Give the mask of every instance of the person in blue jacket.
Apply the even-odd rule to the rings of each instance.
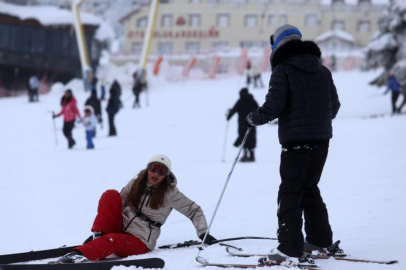
[[[394,114],[398,112],[396,105],[396,103],[401,91],[401,86],[399,82],[396,77],[395,77],[393,72],[390,72],[388,76],[387,89],[384,93],[385,96],[390,90],[392,93],[391,99],[392,103],[392,114]]]

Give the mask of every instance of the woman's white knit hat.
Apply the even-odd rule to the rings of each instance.
[[[153,156],[149,161],[148,164],[153,163],[151,162],[156,162],[160,163],[164,165],[170,170],[171,170],[171,160],[165,155],[157,155]]]

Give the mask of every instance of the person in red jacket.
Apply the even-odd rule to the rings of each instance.
[[[77,103],[75,98],[73,97],[72,92],[69,88],[68,90],[66,90],[64,95],[61,100],[61,103],[62,109],[57,115],[53,114],[53,118],[59,117],[59,116],[63,115],[64,117],[63,133],[68,140],[68,146],[70,150],[75,144],[75,141],[72,136],[72,132],[76,118],[77,117],[81,119],[81,116],[79,111],[77,107]]]

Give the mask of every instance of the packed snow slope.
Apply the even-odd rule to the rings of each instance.
[[[94,150],[86,150],[84,126],[79,125],[73,130],[77,145],[68,151],[66,139],[62,135],[62,118],[56,119],[58,145],[56,146],[50,110],[59,111],[64,86],[54,87],[50,94],[42,96],[39,103],[29,104],[26,97],[4,98],[0,100],[0,218],[0,254],[13,253],[79,244],[89,236],[100,195],[107,189],[119,190],[145,166],[150,157],[156,154],[165,154],[171,158],[179,189],[202,207],[209,221],[238,150],[232,145],[237,136],[237,115],[230,120],[226,141],[226,162],[222,162],[223,145],[227,126],[225,113],[235,104],[245,77],[234,77],[208,81],[200,80],[172,83],[159,79],[150,81],[149,104],[147,108],[145,94],[141,95],[142,109],[132,109],[131,75],[118,74],[123,86],[122,100],[125,106],[116,117],[118,136],[113,138],[107,137],[107,116],[104,111],[103,129],[98,128]],[[406,115],[390,116],[390,97],[381,95],[385,89],[372,88],[367,84],[378,73],[338,72],[334,76],[342,106],[337,118],[333,121],[334,135],[320,185],[323,197],[328,208],[335,240],[341,240],[343,249],[354,258],[389,260],[397,258],[401,262],[396,265],[376,265],[328,260],[319,263],[323,268],[338,270],[402,270],[406,268],[406,181]],[[279,174],[280,147],[277,136],[277,125],[272,124],[258,127],[258,143],[255,163],[237,163],[210,233],[217,238],[248,236],[276,237],[277,227],[277,192],[280,181]],[[192,222],[174,210],[162,230],[157,246],[192,240],[198,240]],[[166,270],[200,269],[195,260],[197,248],[173,250],[155,250],[150,253],[132,258],[162,257],[166,262]],[[200,255],[212,262],[255,263],[257,258],[235,258],[228,256],[223,247],[215,245],[205,249]],[[261,240],[231,242],[247,251],[268,252],[278,242]],[[83,92],[81,81],[73,81],[66,87],[71,87],[82,111],[88,94]],[[267,88],[250,90],[260,105],[264,102]],[[387,114],[375,119],[362,117],[374,114]],[[264,74],[263,78],[266,83],[270,74]]]

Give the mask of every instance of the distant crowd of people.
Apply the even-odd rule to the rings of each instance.
[[[254,88],[258,88],[256,87],[263,88],[264,86],[262,80],[260,67],[257,65],[252,65],[251,61],[248,59],[246,63],[246,84],[248,88],[252,82]]]
[[[51,117],[56,118],[63,115],[64,124],[63,125],[63,133],[68,141],[68,148],[71,149],[76,143],[72,135],[73,128],[75,127],[75,122],[83,124],[85,128],[87,144],[87,149],[94,149],[94,145],[93,140],[96,135],[96,126],[103,123],[101,102],[105,97],[105,89],[103,84],[101,87],[101,94],[100,99],[97,95],[97,78],[92,78],[90,89],[91,93],[90,96],[85,103],[84,116],[82,117],[78,108],[76,100],[71,89],[66,90],[61,100],[61,104],[62,108],[60,112]],[[117,80],[114,80],[110,88],[110,96],[107,104],[106,111],[108,115],[109,131],[108,135],[113,137],[117,135],[114,119],[116,115],[122,106],[120,98],[121,92],[121,87]]]
[[[87,149],[94,149],[94,145],[93,140],[96,136],[96,128],[99,123],[103,128],[103,122],[101,101],[105,99],[105,86],[103,81],[100,88],[102,94],[98,98],[97,89],[98,79],[94,76],[90,83],[90,96],[85,103],[84,116],[82,117],[77,106],[77,102],[71,89],[66,90],[61,100],[61,104],[62,108],[60,112],[51,117],[56,118],[63,115],[64,120],[63,129],[63,133],[68,142],[68,148],[71,149],[76,143],[72,136],[72,132],[76,122],[84,125],[86,131]],[[109,129],[108,136],[116,136],[117,132],[115,122],[115,116],[123,106],[123,104],[120,98],[122,91],[121,86],[117,80],[114,80],[110,88],[110,96],[108,100],[106,110],[108,117],[108,121]],[[133,77],[134,81],[132,89],[135,97],[133,108],[140,108],[140,101],[139,97],[141,93],[147,89],[146,72],[144,70],[134,72]],[[30,90],[30,101],[32,95],[34,101],[39,99],[34,97],[38,95],[38,90],[36,91]],[[34,89],[37,84],[34,78],[31,87],[31,77],[30,79],[30,88]]]

